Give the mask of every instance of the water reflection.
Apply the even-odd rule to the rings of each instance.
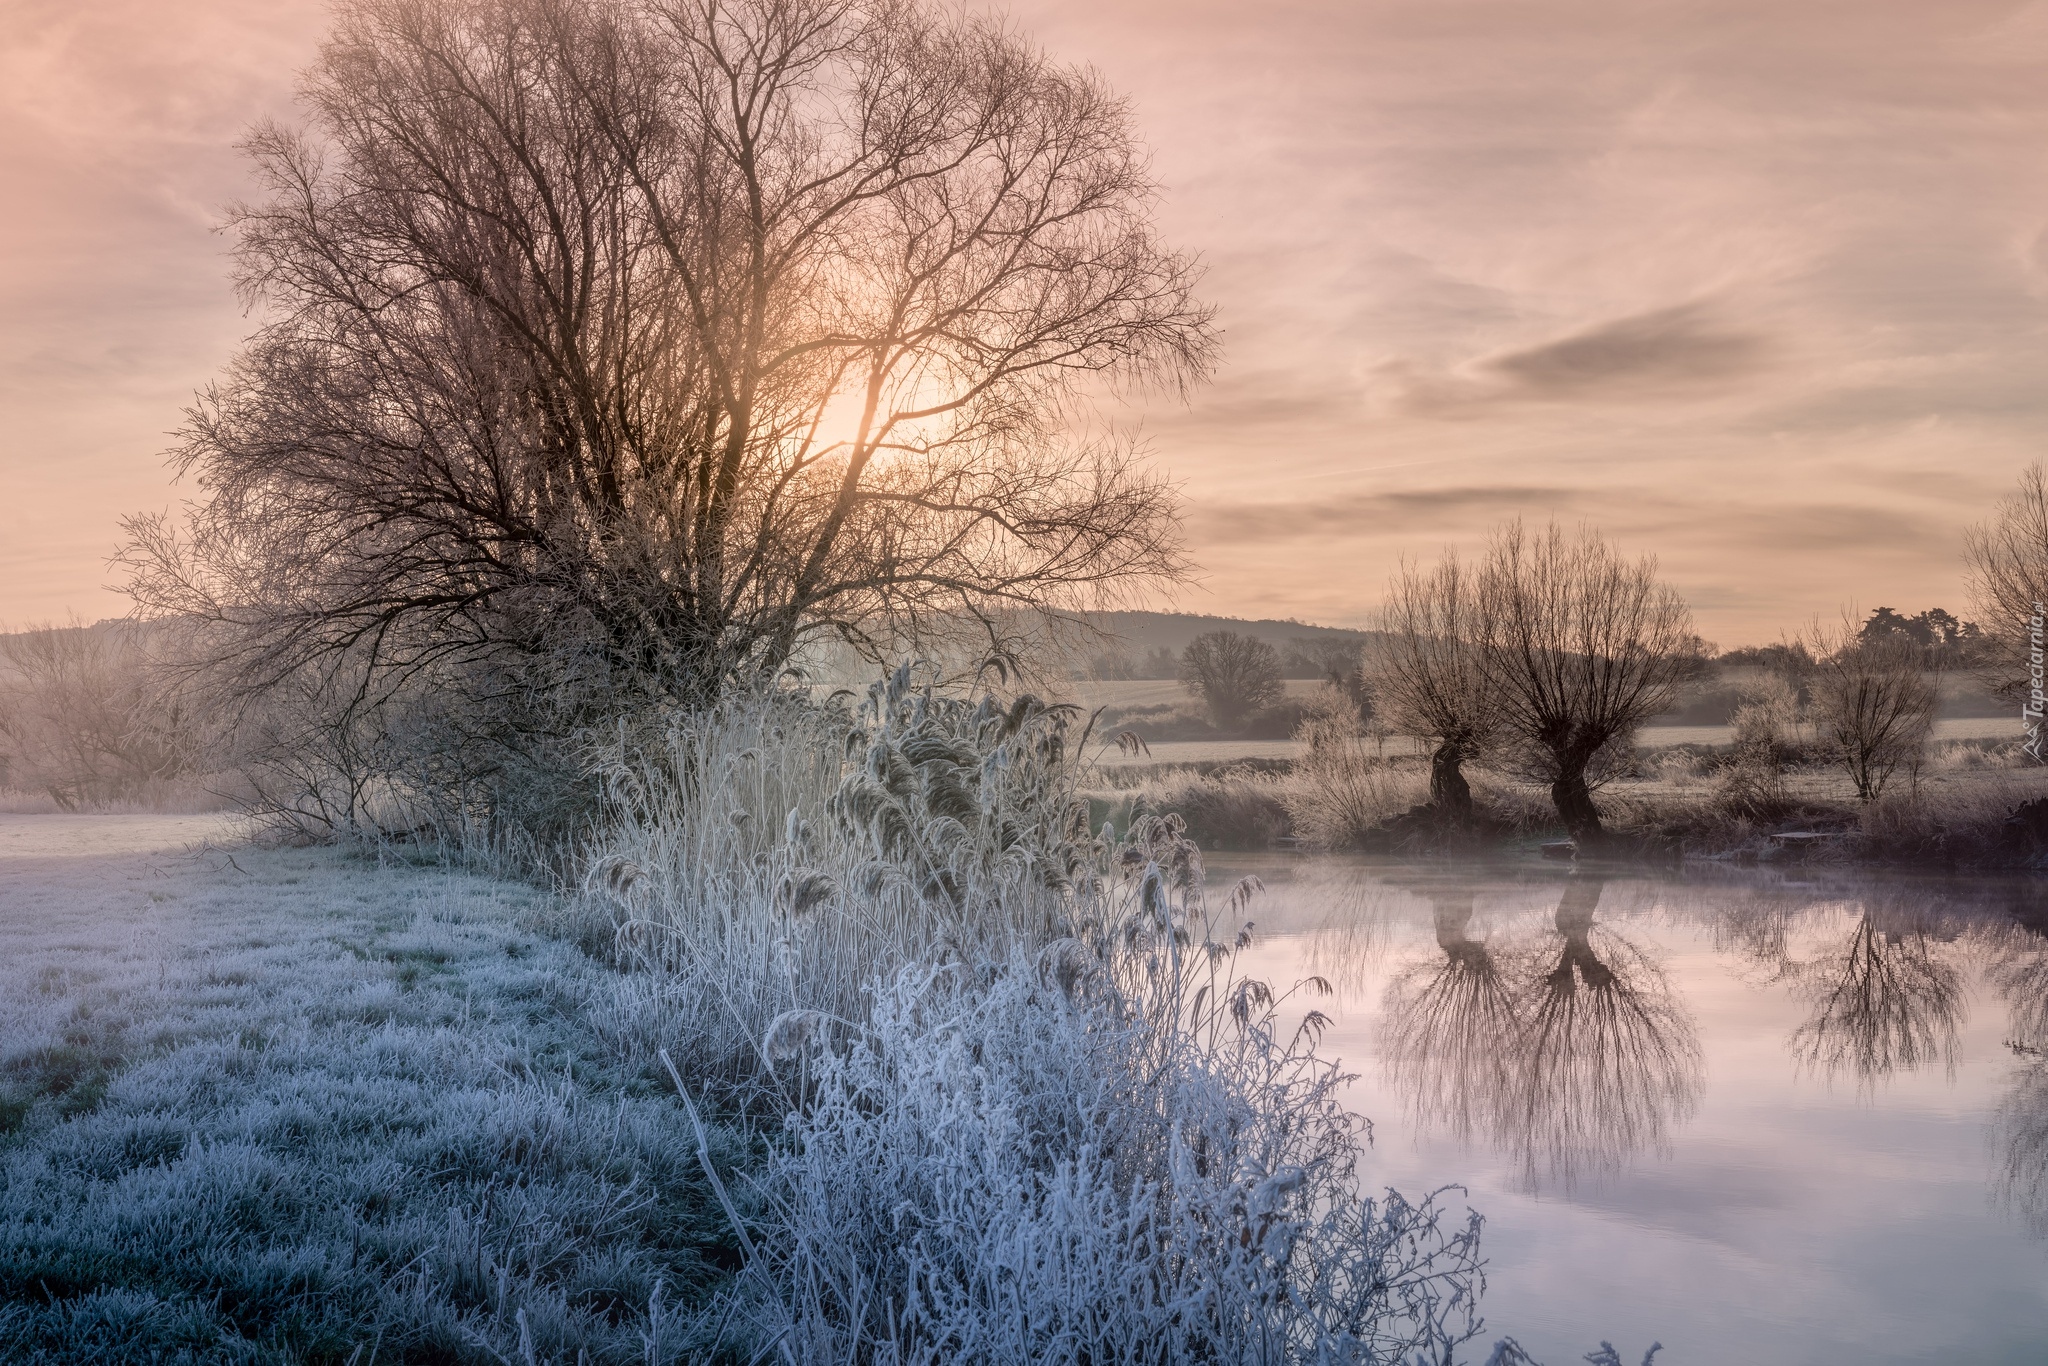
[[[1692,1112],[1703,1079],[1696,1027],[1653,958],[1637,941],[1595,920],[1605,884],[1598,876],[1572,876],[1558,901],[1550,932],[1490,946],[1469,936],[1473,899],[1469,892],[1431,896],[1440,959],[1432,957],[1396,975],[1386,992],[1380,1053],[1391,1085],[1404,1095],[1416,1120],[1464,1139],[1483,1138],[1516,1161],[1528,1186],[1572,1185],[1586,1175],[1617,1170],[1639,1151],[1664,1148],[1673,1129]]]
[[[1994,1150],[1997,1159],[1993,1174],[1993,1198],[2038,1237],[2048,1237],[2048,1060],[2036,1053],[2018,1072],[1997,1114],[1994,1126]]]
[[[1943,935],[1930,927],[1921,908],[1866,901],[1853,929],[1805,964],[1791,968],[1788,974],[1812,1002],[1812,1014],[1793,1034],[1790,1050],[1801,1063],[1831,1077],[1847,1073],[1868,1091],[1896,1072],[1910,1072],[1939,1060],[1951,1077],[1955,1071],[1959,1033],[1966,1010],[1962,973],[1946,958],[1943,941],[1958,937],[1952,926]]]
[[[1796,1080],[1854,1084],[1854,1100],[1883,1125],[1931,1104],[1925,1088],[1899,1085],[1907,1075],[1956,1086],[1968,1071],[1989,1131],[1984,1173],[1991,1195],[2017,1225],[2048,1239],[2048,878],[1886,878],[1819,868],[1774,875],[1700,867],[1675,880],[1508,868],[1492,871],[1328,862],[1272,878],[1292,888],[1266,909],[1299,933],[1310,964],[1350,999],[1379,999],[1378,1052],[1383,1084],[1420,1128],[1500,1153],[1525,1189],[1567,1189],[1667,1150],[1701,1104],[1705,1078],[1700,1024],[1675,984],[1736,978],[1756,992],[1754,1009],[1776,1017],[1789,1002],[1793,1016],[1768,1026]],[[1742,1040],[1755,1028],[1740,995],[1716,997],[1712,1028]],[[2003,1033],[1968,1032],[1973,994],[2002,1013]],[[1417,943],[1405,926],[1426,905],[1428,934]],[[1771,1066],[1749,1050],[1733,1066]],[[1986,1037],[2007,1043],[1994,1058],[1983,1055]],[[1711,946],[1712,963],[1690,956]]]
[[[1986,977],[2008,1006],[2007,1048],[2021,1061],[1994,1120],[1993,1137],[1993,1198],[2037,1236],[2048,1237],[2048,943],[2037,930],[2016,928],[2001,938],[1991,954]]]
[[[1394,1086],[1406,1094],[1414,1113],[1463,1141],[1499,1131],[1504,1102],[1512,1090],[1506,1042],[1520,1030],[1520,1016],[1507,974],[1489,946],[1469,936],[1476,901],[1470,889],[1430,894],[1435,937],[1442,957],[1417,964],[1396,976],[1388,988],[1381,1040],[1381,1058]]]

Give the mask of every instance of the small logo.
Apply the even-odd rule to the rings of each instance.
[[[2043,730],[2044,709],[2048,709],[2048,688],[2044,688],[2044,679],[2048,679],[2048,668],[2044,668],[2044,625],[2048,625],[2048,611],[2041,602],[2036,602],[2029,623],[2029,667],[2030,689],[2022,711],[2022,720],[2026,735],[2022,749],[2038,762],[2048,761],[2048,756],[2044,756],[2044,743],[2048,743]]]

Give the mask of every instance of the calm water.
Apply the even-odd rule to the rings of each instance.
[[[1569,1363],[1606,1337],[1633,1363],[1653,1338],[1667,1345],[1659,1366],[1735,1363],[2048,1363],[2048,881],[1933,881],[1882,875],[1599,877],[1542,865],[1459,869],[1217,856],[1210,865],[1212,889],[1253,872],[1267,885],[1250,913],[1260,931],[1249,970],[1280,985],[1314,972],[1332,983],[1326,1046],[1355,1073],[1353,1102],[1375,1125],[1368,1179],[1412,1191],[1458,1181],[1487,1220],[1489,1333],[1513,1333],[1542,1360]]]

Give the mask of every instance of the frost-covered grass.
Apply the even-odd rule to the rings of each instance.
[[[609,1035],[632,1011],[618,976],[546,930],[549,899],[519,886],[319,850],[189,849],[215,827],[196,820],[0,816],[0,1360],[15,1361],[578,1361],[665,1361],[686,1356],[694,1309],[734,1263],[726,1221],[706,1201],[694,1151],[669,1089],[619,1064]],[[723,1137],[722,1160],[743,1155]]]

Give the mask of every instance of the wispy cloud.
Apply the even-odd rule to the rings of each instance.
[[[1484,358],[1474,367],[1480,374],[1500,377],[1512,392],[1535,398],[1566,399],[1648,398],[1702,388],[1721,389],[1731,380],[1756,373],[1768,361],[1770,348],[1763,335],[1724,323],[1705,303],[1686,303],[1603,322],[1537,345]]]
[[[1580,498],[1569,488],[1530,486],[1474,486],[1348,494],[1334,498],[1202,507],[1195,525],[1197,537],[1207,545],[1274,545],[1321,537],[1363,538],[1390,532],[1404,536],[1416,533],[1482,529],[1505,518],[1524,515],[1544,516],[1570,509]]]

